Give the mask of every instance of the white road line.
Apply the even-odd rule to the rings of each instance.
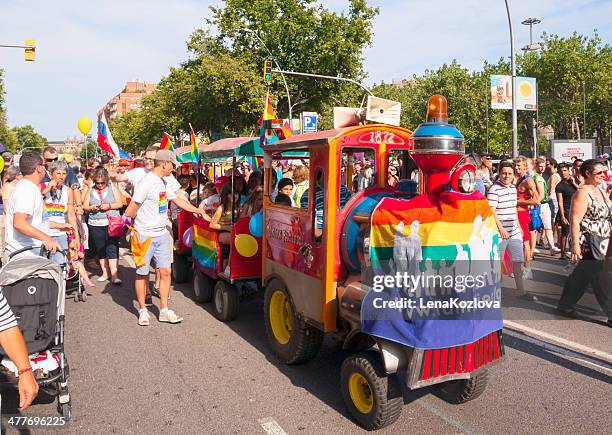
[[[511,336],[543,348],[565,356],[574,359],[578,360],[582,363],[593,367],[602,370],[612,373],[612,364],[597,360],[583,354],[573,351],[542,341],[521,333],[517,333],[511,330],[506,330],[505,335]]]
[[[267,417],[258,420],[258,421],[264,430],[268,435],[287,435],[280,425],[271,417]]]
[[[428,401],[418,400],[412,403],[414,403],[430,412],[445,422],[459,431],[458,433],[470,435],[478,434],[478,431],[474,428],[456,419]]]
[[[520,332],[524,334],[548,343],[580,353],[603,360],[607,363],[612,364],[612,355],[604,351],[592,348],[573,341],[569,340],[526,326],[520,324],[516,322],[504,320],[504,325],[506,328]]]

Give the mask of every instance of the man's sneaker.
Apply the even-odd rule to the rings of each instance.
[[[554,246],[551,248],[550,249],[550,254],[553,255],[560,253],[560,249],[558,247]]]
[[[145,306],[151,306],[153,305],[152,298],[151,294],[147,293],[145,296]]]
[[[150,317],[148,311],[144,310],[143,310],[139,312],[139,316],[138,323],[140,326],[149,326],[150,322]]]
[[[175,323],[179,323],[183,321],[183,318],[178,316],[175,312],[169,309],[164,309],[166,310],[161,310],[159,316],[159,320],[160,322]]]

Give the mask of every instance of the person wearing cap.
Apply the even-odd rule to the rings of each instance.
[[[173,171],[179,164],[173,152],[166,150],[160,150],[155,154],[153,170],[147,173],[136,187],[130,203],[125,214],[128,218],[134,218],[134,232],[131,242],[132,251],[137,268],[135,285],[136,295],[139,307],[139,325],[144,326],[149,325],[149,315],[145,303],[145,299],[148,287],[149,265],[153,259],[160,274],[159,290],[160,300],[159,322],[180,323],[183,319],[168,307],[173,244],[172,237],[167,229],[169,200],[173,202],[177,207],[192,213],[199,214],[199,210],[183,198],[176,195],[176,191],[168,188],[165,178],[171,175]]]

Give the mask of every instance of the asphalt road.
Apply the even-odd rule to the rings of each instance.
[[[73,419],[67,426],[56,431],[73,434],[96,433],[210,433],[214,434],[237,433],[318,434],[364,432],[348,417],[339,392],[339,369],[345,354],[326,343],[317,358],[302,366],[284,366],[277,363],[267,347],[262,317],[263,305],[261,298],[244,301],[238,320],[225,324],[216,320],[209,307],[194,303],[189,285],[176,286],[170,306],[186,319],[180,325],[170,325],[152,321],[150,327],[139,327],[132,299],[134,290],[129,284],[132,271],[125,267],[123,287],[97,285],[86,303],[67,302],[66,347],[71,369],[69,385],[73,404]],[[481,398],[463,405],[450,405],[438,398],[434,389],[405,392],[405,406],[399,420],[381,433],[609,433],[612,422],[610,407],[612,400],[612,366],[545,348],[536,340],[508,332],[506,336],[506,359],[490,370],[489,386]],[[612,330],[598,322],[596,311],[591,321],[560,319],[545,305],[524,305],[510,298],[505,298],[507,316],[542,331],[563,333],[564,337],[611,352]],[[24,416],[57,415],[54,400],[42,394]],[[2,414],[15,412],[15,390],[5,384],[2,389]],[[538,281],[532,284],[539,294],[554,300],[554,292]],[[50,433],[49,428],[31,428],[21,433]],[[19,433],[4,421],[6,433]]]

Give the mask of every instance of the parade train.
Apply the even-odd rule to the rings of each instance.
[[[229,258],[234,271],[221,271],[221,250],[203,220],[195,220],[194,240],[195,291],[200,300],[214,300],[215,310],[223,320],[231,320],[222,313],[236,313],[244,281],[255,282],[265,290],[264,317],[269,346],[282,363],[298,365],[316,356],[326,333],[350,353],[341,366],[341,393],[352,418],[369,431],[389,425],[399,417],[403,403],[401,383],[411,389],[437,384],[437,394],[452,403],[462,403],[478,397],[486,388],[488,367],[503,358],[499,237],[487,200],[473,189],[476,168],[468,164],[459,164],[464,154],[463,135],[448,122],[446,98],[436,95],[428,101],[427,120],[414,131],[381,124],[362,125],[295,136],[263,147],[265,179],[262,234],[250,235],[248,222],[236,222]],[[272,202],[274,161],[292,161],[307,160],[309,171],[308,205],[298,208]],[[456,278],[462,274],[481,278],[478,284],[446,287],[439,283],[418,285],[410,289],[392,279],[397,276],[428,277],[446,275]],[[409,301],[428,304],[453,299],[460,302],[495,301],[484,310],[417,311],[409,308]],[[364,160],[372,165],[372,183],[362,191],[352,185],[353,172]],[[419,183],[405,179],[390,187],[387,176],[390,163],[401,167],[402,178],[408,178],[411,162],[419,168]],[[249,253],[238,245],[251,236]]]

